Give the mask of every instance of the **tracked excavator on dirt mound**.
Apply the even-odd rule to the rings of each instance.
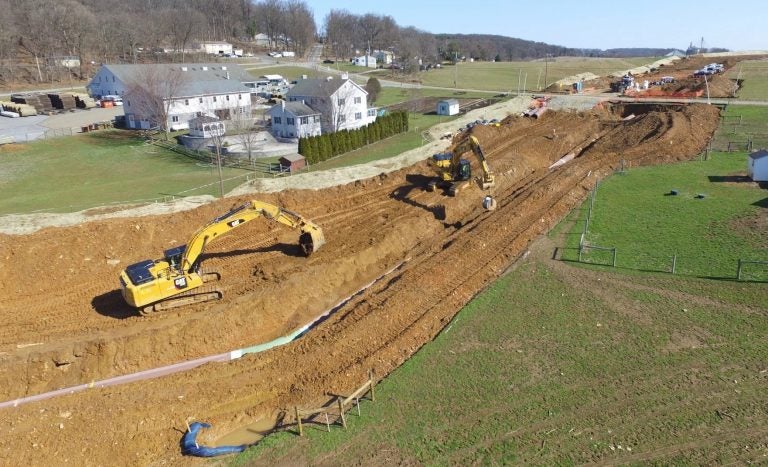
[[[306,256],[318,250],[326,242],[321,228],[317,225],[298,214],[264,202],[250,201],[214,219],[197,231],[188,243],[165,251],[165,257],[160,260],[145,260],[129,266],[120,274],[122,294],[128,304],[138,309],[143,316],[175,307],[222,298],[223,294],[219,289],[204,284],[219,280],[220,276],[218,272],[201,270],[201,256],[206,246],[216,238],[252,220],[263,217],[300,230],[299,245]]]
[[[427,186],[427,191],[433,191],[438,187],[445,189],[448,196],[455,196],[463,188],[469,185],[471,177],[471,167],[469,161],[460,157],[470,149],[479,161],[482,170],[481,187],[485,190],[490,189],[495,183],[495,178],[489,167],[481,147],[476,137],[471,135],[466,139],[456,145],[450,153],[441,153],[433,155],[429,160],[430,165],[434,168],[438,176],[436,180],[431,180]]]

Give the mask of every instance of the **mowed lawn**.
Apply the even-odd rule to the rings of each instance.
[[[616,267],[634,270],[671,271],[673,256],[677,255],[676,274],[728,279],[735,278],[739,259],[768,261],[768,192],[746,178],[746,153],[712,153],[709,160],[687,162],[674,165],[631,169],[624,175],[614,175],[604,180],[597,190],[591,218],[585,238],[587,243],[617,249]],[[579,219],[571,231],[569,248],[562,253],[565,259],[576,260],[578,243],[589,207],[588,201],[580,211]],[[610,265],[611,252],[588,250],[583,256],[586,261]],[[749,266],[747,278],[768,280],[768,266]],[[678,195],[669,195],[675,189]]]
[[[7,145],[0,147],[0,188],[3,194],[0,198],[0,214],[38,212],[71,212],[112,203],[147,202],[178,194],[208,184],[213,185],[183,193],[187,195],[219,194],[218,173],[214,168],[169,151],[147,144],[125,132],[115,130],[46,140],[20,145]],[[224,179],[238,177],[226,183],[225,189],[231,189],[243,182],[246,171],[224,167]]]
[[[440,68],[418,73],[415,77],[425,86],[431,86],[482,90],[515,92],[518,88],[536,91],[543,89],[545,78],[548,84],[579,73],[589,72],[602,76],[654,62],[656,58],[649,57],[629,58],[584,58],[558,57],[554,59],[517,62],[461,62],[457,65],[447,65]]]

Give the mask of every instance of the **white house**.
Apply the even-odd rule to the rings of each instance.
[[[768,181],[768,150],[763,149],[750,153],[748,157],[748,175],[754,182],[764,182]]]
[[[164,126],[162,120],[167,119],[167,127],[173,130],[189,128],[189,120],[201,116],[214,116],[222,120],[230,119],[238,115],[251,116],[251,103],[250,88],[246,87],[240,80],[234,79],[227,66],[220,66],[213,70],[203,64],[159,65],[123,65],[134,67],[129,71],[133,74],[124,73],[126,89],[123,95],[124,111],[127,127],[137,129],[146,129],[158,126]]]
[[[393,62],[394,54],[390,51],[385,51],[379,50],[375,51],[373,55],[374,57],[380,65],[388,65]]]
[[[459,104],[458,100],[454,99],[447,99],[439,101],[437,105],[437,109],[436,113],[439,115],[444,115],[448,116],[453,115],[457,115],[459,112]]]
[[[86,87],[91,96],[99,98],[106,95],[124,96],[128,84],[140,81],[149,73],[168,73],[174,70],[180,70],[184,72],[185,80],[192,81],[235,80],[248,87],[255,88],[257,80],[249,73],[237,64],[201,63],[184,63],[180,64],[114,64],[102,65],[97,73]]]
[[[232,44],[227,42],[221,41],[204,41],[197,43],[197,49],[204,53],[218,55],[233,54],[233,48]]]
[[[271,42],[269,36],[266,34],[262,33],[258,33],[254,35],[253,39],[254,45],[255,45],[259,47],[269,47]]]
[[[352,59],[352,64],[357,66],[361,66],[371,68],[376,68],[377,66],[376,58],[372,56],[366,54],[366,55],[356,57]]]
[[[346,78],[342,74],[342,79],[328,77],[324,79],[301,79],[287,93],[285,97],[288,102],[302,102],[313,110],[321,114],[321,133],[331,133],[346,129],[357,129],[375,121],[377,115],[376,108],[367,108],[367,92],[358,84]]]
[[[296,138],[312,136],[319,136],[321,133],[321,114],[300,101],[293,101],[287,102],[283,101],[279,104],[274,106],[269,110],[272,126],[272,132],[276,137],[285,138]]]

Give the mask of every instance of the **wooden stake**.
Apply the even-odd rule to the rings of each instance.
[[[298,408],[299,407],[295,406],[295,416],[296,416],[299,433],[300,436],[303,436],[303,430],[301,417],[300,417]]]
[[[361,416],[359,400],[359,398],[356,398],[356,404],[357,408],[358,416]]]
[[[330,426],[329,421],[328,414],[329,413],[325,412],[325,416],[327,428],[327,431],[330,432]]]
[[[374,403],[375,401],[375,394],[373,378],[373,370],[369,370],[369,384],[371,395],[371,399]]]
[[[340,416],[342,421],[342,425],[345,429],[347,428],[344,410],[343,402],[341,398],[340,398],[338,399],[337,399],[339,410]]]
[[[187,431],[190,432],[191,432],[191,429],[188,420],[185,420],[186,425],[187,427]],[[195,443],[195,447],[199,449],[199,445],[196,440]]]

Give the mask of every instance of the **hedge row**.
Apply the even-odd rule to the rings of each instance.
[[[330,158],[362,147],[400,133],[407,132],[409,125],[407,112],[398,111],[377,118],[375,122],[355,130],[343,130],[338,132],[316,136],[300,138],[298,144],[298,153],[305,157],[308,163],[312,164],[324,161]]]

